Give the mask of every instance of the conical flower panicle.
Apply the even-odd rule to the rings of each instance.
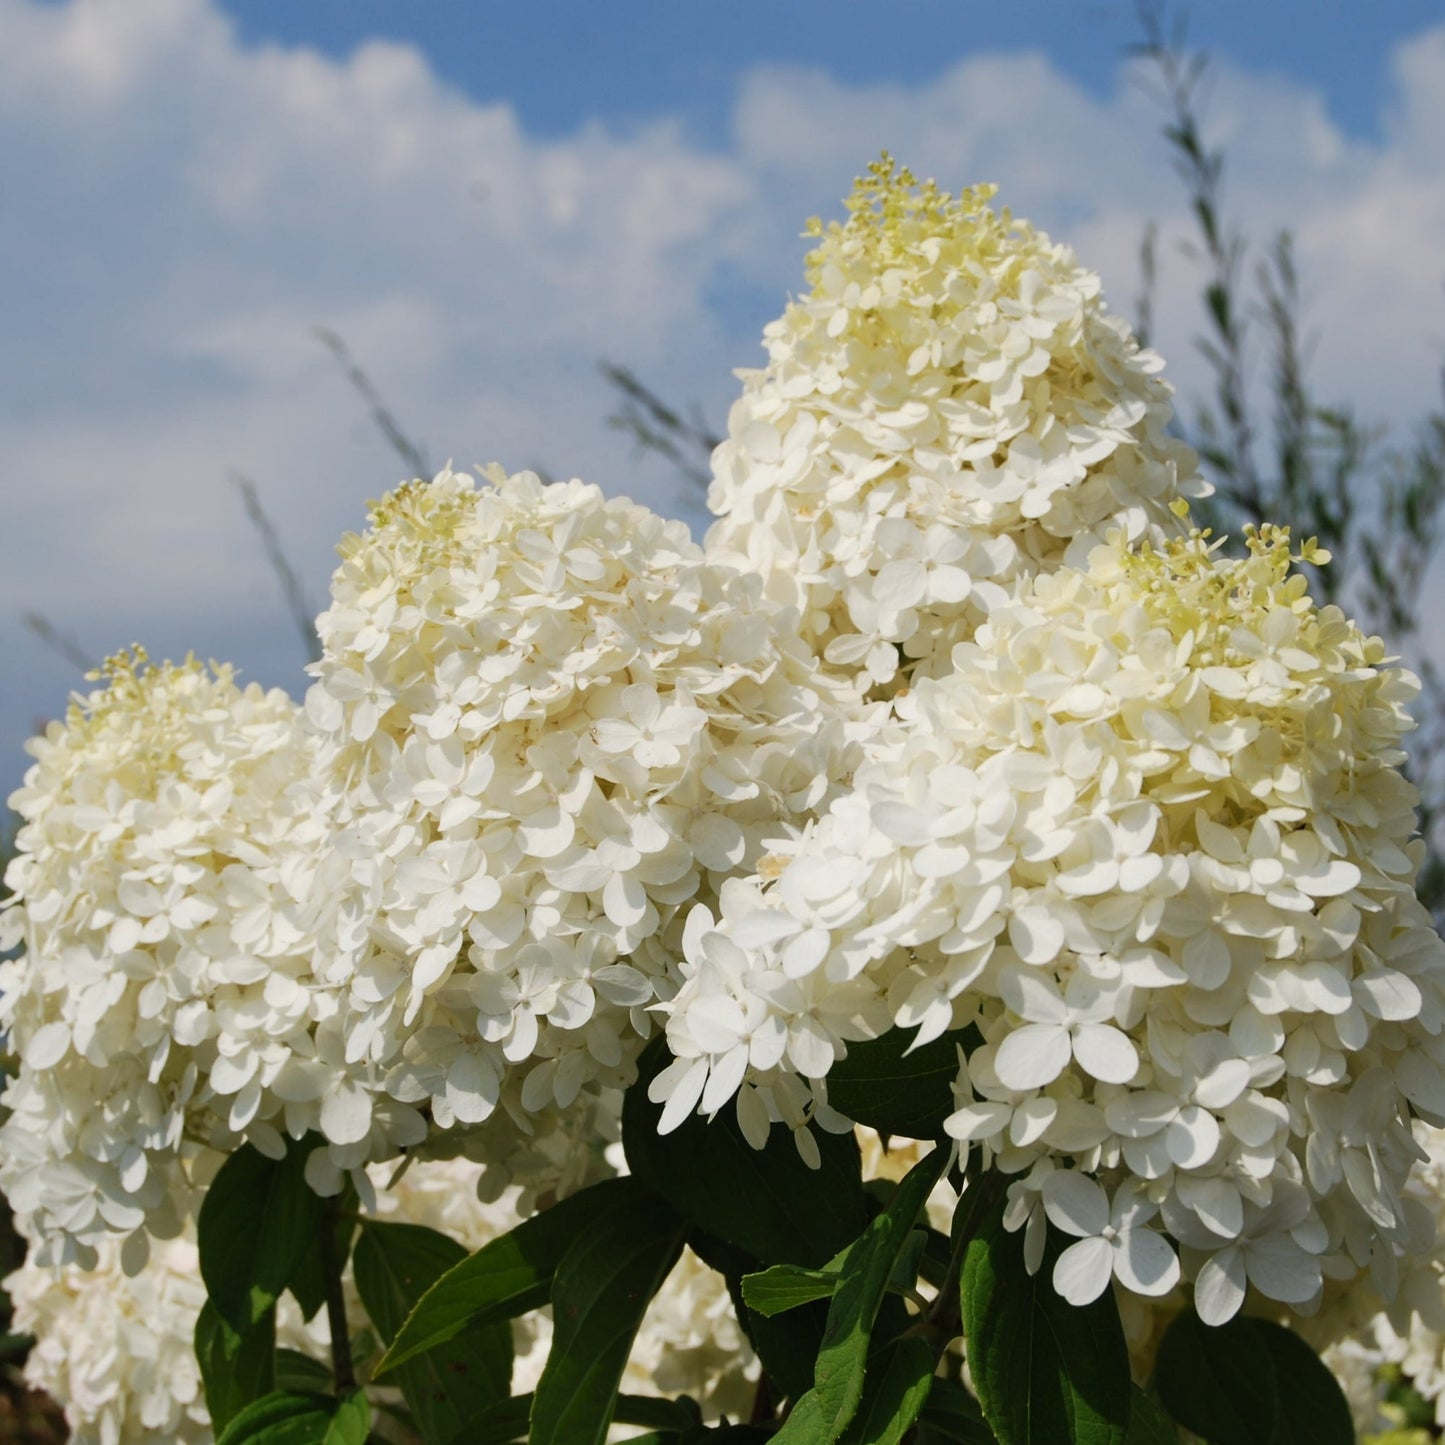
[[[674,1064],[658,1081],[668,1124],[736,1102],[740,1121],[759,1138],[772,1118],[798,1124],[827,1099],[827,1074],[848,1043],[902,1026],[924,1041],[972,1022],[983,1040],[966,1058],[949,1132],[1012,1176],[1009,1226],[1030,1229],[1034,1259],[1048,1225],[1078,1238],[1059,1259],[1054,1284],[1072,1300],[1093,1299],[1114,1275],[1138,1294],[1161,1294],[1179,1280],[1178,1242],[1201,1315],[1216,1322],[1236,1312],[1249,1282],[1282,1304],[1303,1305],[1332,1277],[1366,1266],[1373,1250],[1421,1248],[1420,1221],[1402,1191],[1417,1153],[1409,1121],[1445,1114],[1445,951],[1416,895],[1415,791],[1398,770],[1417,682],[1332,606],[1316,608],[1291,564],[1288,532],[1264,528],[1238,561],[1221,557],[1202,534],[1131,548],[1119,536],[1078,567],[1037,576],[954,651],[951,673],[922,681],[895,705],[899,719],[815,829],[723,894],[720,920],[698,911],[687,926],[687,980],[667,1010]]]
[[[968,638],[1016,580],[1082,557],[1113,528],[1135,539],[1174,531],[1170,502],[1204,493],[1191,450],[1169,434],[1171,388],[1158,376],[1162,365],[1103,304],[1099,278],[1030,224],[991,208],[992,186],[949,196],[883,157],[855,187],[847,222],[809,228],[819,243],[806,262],[810,290],[765,329],[767,368],[747,373],[715,461],[709,504],[719,518],[707,537],[709,554],[763,575],[769,595],[799,608],[804,639],[840,674],[886,696],[910,676],[946,671],[952,644]]]
[[[374,1065],[397,1104],[422,1108],[440,1129],[479,1127],[500,1108],[526,1136],[546,1111],[581,1109],[585,1093],[624,1085],[654,1022],[648,1007],[675,988],[678,911],[751,863],[825,804],[843,770],[847,722],[807,652],[781,625],[757,583],[707,562],[681,526],[577,481],[545,486],[534,476],[493,473],[485,487],[447,471],[430,483],[411,483],[376,506],[366,535],[348,539],[319,628],[325,649],[305,709],[325,737],[323,766],[336,796],[341,858],[323,973],[339,990],[347,1059]]]
[[[97,679],[105,682],[29,745],[35,761],[10,801],[24,821],[6,881],[15,894],[0,917],[4,940],[24,945],[19,957],[0,966],[0,1018],[20,1067],[4,1096],[10,1115],[0,1133],[0,1185],[14,1210],[32,1220],[42,1259],[92,1258],[94,1242],[113,1232],[131,1236],[131,1265],[144,1259],[147,1234],[172,1235],[189,1208],[188,1158],[200,1140],[231,1149],[248,1137],[274,1153],[286,1104],[271,1086],[295,1061],[316,1073],[310,1115],[328,1093],[346,1089],[345,1068],[317,1063],[314,1030],[325,1010],[314,987],[306,899],[326,845],[328,824],[310,784],[316,743],[295,704],[279,691],[237,686],[230,667],[152,665],[138,648],[111,659]],[[293,1111],[290,1123],[305,1129],[305,1107]]]

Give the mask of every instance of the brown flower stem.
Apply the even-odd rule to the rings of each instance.
[[[336,1246],[336,1233],[340,1217],[339,1201],[327,1200],[318,1246],[325,1291],[335,1390],[339,1397],[356,1387],[356,1381],[343,1294],[341,1261]]]

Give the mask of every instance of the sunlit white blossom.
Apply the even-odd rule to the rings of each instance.
[[[374,508],[368,533],[347,539],[319,631],[325,648],[305,710],[325,738],[322,763],[340,823],[322,975],[339,990],[346,1060],[380,1071],[390,1098],[425,1111],[439,1130],[469,1132],[503,1109],[521,1129],[527,1116],[574,1109],[587,1094],[624,1084],[653,1023],[648,1006],[673,991],[681,909],[757,859],[827,801],[843,768],[847,719],[782,611],[761,599],[758,582],[705,562],[683,527],[577,481],[545,486],[530,474],[490,474],[486,486],[451,472],[398,489]]]
[[[1100,1291],[1112,1272],[1132,1291],[1173,1277],[1164,1263],[1149,1274],[1120,1241],[1137,1225],[1150,1258],[1179,1244],[1203,1314],[1218,1321],[1238,1310],[1247,1285],[1286,1305],[1309,1305],[1324,1282],[1421,1246],[1404,1183],[1417,1157],[1410,1115],[1438,1119],[1445,1104],[1445,953],[1412,887],[1421,852],[1399,745],[1417,684],[1333,607],[1316,608],[1290,566],[1288,534],[1265,528],[1240,560],[1225,560],[1200,533],[1153,548],[1115,539],[1079,567],[1036,576],[954,652],[951,674],[921,680],[895,704],[897,726],[872,735],[867,760],[818,824],[722,892],[720,913],[688,919],[684,986],[662,1006],[674,1062],[652,1085],[668,1126],[731,1106],[755,1143],[777,1122],[825,1117],[828,1073],[852,1042],[907,1027],[919,1042],[973,1026],[949,1134],[1010,1175],[1063,1165],[1054,1189],[1089,1195],[1070,1216],[1016,1202],[1009,1224],[1033,1230],[1029,1255],[1038,1264],[1046,1222],[1081,1237],[1063,1274],[1074,1296]]]
[[[0,1016],[19,1067],[4,1096],[10,1116],[0,1133],[0,1184],[15,1211],[28,1218],[46,1258],[88,1258],[92,1243],[109,1233],[133,1235],[127,1262],[143,1260],[145,1234],[174,1235],[193,1202],[183,1153],[198,1141],[225,1150],[248,1138],[268,1153],[328,1119],[349,1133],[368,1128],[371,1110],[356,1070],[317,1031],[336,1007],[313,975],[309,899],[328,836],[328,821],[310,781],[317,747],[297,707],[279,691],[237,686],[228,667],[150,665],[140,650],[107,663],[104,687],[74,701],[67,717],[29,744],[35,762],[10,802],[24,820],[5,882],[15,893],[0,919],[22,952],[0,968]]]
[[[1103,304],[1098,277],[1028,223],[988,206],[994,188],[982,186],[952,198],[883,158],[856,187],[846,224],[810,224],[819,246],[808,257],[809,290],[764,330],[768,366],[745,375],[745,391],[730,413],[727,438],[714,454],[709,504],[720,517],[706,539],[710,553],[765,577],[769,593],[798,608],[804,636],[829,665],[868,688],[895,689],[902,674],[946,671],[952,644],[971,635],[1015,579],[1081,557],[1113,527],[1135,537],[1170,527],[1169,501],[1201,493],[1191,452],[1169,434],[1171,388],[1157,375],[1163,366]]]

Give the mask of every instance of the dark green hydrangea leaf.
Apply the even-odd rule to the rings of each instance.
[[[834,1064],[827,1077],[828,1103],[848,1118],[886,1134],[924,1140],[941,1137],[943,1123],[957,1108],[952,1088],[959,1072],[958,1047],[967,1051],[981,1042],[974,1028],[951,1031],[908,1053],[918,1030],[894,1028],[875,1040],[847,1044],[847,1056]]]
[[[575,1239],[607,1214],[639,1204],[649,1195],[644,1185],[633,1179],[614,1179],[591,1186],[524,1222],[446,1271],[423,1293],[373,1374],[385,1376],[412,1357],[450,1339],[469,1326],[513,1318],[548,1303],[553,1275]]]
[[[547,1361],[534,1393],[529,1440],[532,1445],[604,1445],[614,1414],[620,1381],[641,1316],[681,1254],[686,1226],[667,1203],[655,1197],[605,1215],[579,1234],[558,1266],[552,1282],[553,1338]]]
[[[742,1135],[730,1104],[711,1121],[695,1115],[667,1136],[656,1132],[662,1109],[647,1098],[647,1086],[669,1059],[660,1039],[649,1046],[639,1062],[639,1078],[626,1092],[623,1113],[623,1141],[631,1172],[669,1202],[690,1225],[752,1255],[762,1266],[783,1263],[820,1267],[858,1236],[868,1221],[858,1147],[852,1135],[831,1135],[814,1130],[822,1163],[816,1171],[803,1162],[787,1130],[774,1127],[764,1150],[754,1150]]]
[[[1265,1320],[1238,1317],[1218,1327],[1203,1324],[1193,1310],[1185,1310],[1171,1324],[1160,1344],[1154,1383],[1167,1412],[1185,1428],[1217,1445],[1352,1445],[1354,1432],[1348,1404],[1332,1374],[1302,1340],[1284,1327]]]
[[[1001,1445],[1125,1445],[1131,1406],[1131,1384],[1127,1346],[1111,1291],[1089,1305],[1074,1307],[1055,1293],[1050,1278],[1053,1261],[1062,1245],[1053,1240],[1040,1270],[1031,1277],[1025,1269],[1021,1237],[1003,1230],[1001,1203],[991,1209],[966,1247],[961,1280],[961,1307],[970,1368],[984,1415]]]
[[[426,1445],[446,1445],[472,1417],[509,1394],[513,1352],[510,1324],[504,1320],[465,1325],[457,1335],[408,1360],[394,1374]],[[384,1341],[392,1340],[420,1298],[437,1279],[467,1257],[465,1249],[454,1240],[422,1226],[368,1220],[363,1224],[354,1259],[354,1279],[370,1319]]]
[[[197,1221],[200,1270],[210,1298],[221,1318],[236,1332],[244,1335],[273,1306],[290,1282],[322,1226],[325,1205],[304,1180],[305,1162],[316,1141],[314,1136],[290,1146],[284,1160],[269,1159],[247,1144],[226,1160],[207,1192]]]

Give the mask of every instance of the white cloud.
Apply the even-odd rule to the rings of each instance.
[[[1000,184],[999,202],[1043,225],[1102,273],[1115,308],[1131,313],[1139,284],[1139,244],[1147,222],[1159,222],[1162,284],[1155,335],[1185,393],[1204,379],[1190,340],[1198,327],[1198,270],[1179,250],[1193,232],[1161,129],[1164,116],[1147,66],[1121,66],[1112,95],[1098,100],[1062,74],[1042,54],[972,56],[920,91],[891,85],[849,86],[823,73],[768,69],[750,75],[740,98],[737,138],[743,164],[803,193],[812,208],[824,207],[863,159],[886,146],[918,172],[953,186],[987,179]],[[1322,337],[1316,360],[1321,386],[1393,420],[1411,416],[1431,402],[1445,307],[1440,306],[1439,207],[1445,204],[1445,169],[1428,111],[1445,88],[1445,30],[1402,47],[1396,65],[1399,108],[1383,150],[1351,138],[1332,125],[1319,94],[1286,77],[1245,73],[1216,63],[1206,88],[1209,141],[1227,151],[1225,211],[1249,224],[1253,241],[1268,242],[1281,227],[1295,232],[1312,324]]]
[[[1151,216],[1177,236],[1185,219],[1153,105],[1122,70],[1108,97],[1086,94],[1040,54],[973,54],[922,88],[847,84],[823,72],[763,66],[740,78],[731,135],[709,150],[666,121],[619,134],[600,120],[561,140],[529,136],[508,104],[479,102],[441,83],[413,49],[375,42],[339,62],[304,49],[244,46],[211,0],[0,0],[0,184],[8,214],[0,236],[0,475],[7,538],[0,578],[0,646],[8,662],[0,703],[0,777],[34,714],[59,709],[65,675],[13,621],[23,607],[42,611],[99,650],[142,637],[160,651],[234,654],[251,672],[297,686],[298,649],[225,475],[232,467],[255,477],[319,597],[333,542],[398,471],[313,329],[339,331],[437,461],[543,464],[667,505],[666,471],[633,461],[627,443],[604,424],[611,398],[594,368],[601,355],[626,361],[678,399],[699,398],[719,420],[734,389],[729,368],[757,360],[757,329],[801,283],[799,225],[810,212],[834,213],[850,178],[882,147],[949,184],[998,179],[1002,200],[1075,244],[1123,311],[1132,310],[1140,231]],[[1445,29],[1401,46],[1382,142],[1368,145],[1335,129],[1317,93],[1289,78],[1219,69],[1211,101],[1212,129],[1230,146],[1229,205],[1259,232],[1286,223],[1297,231],[1323,389],[1373,414],[1408,419],[1433,401],[1444,319],[1438,238],[1445,229],[1445,164],[1438,147],[1445,79]],[[1200,376],[1188,339],[1197,324],[1188,267],[1167,245],[1157,340],[1186,384]]]

